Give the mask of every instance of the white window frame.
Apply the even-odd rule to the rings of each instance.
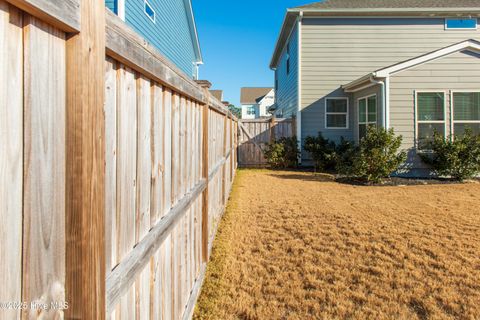
[[[156,12],[153,7],[149,2],[148,0],[144,0],[144,12],[147,17],[155,24],[156,24]],[[147,5],[153,12],[153,18],[147,13],[146,9]]]
[[[446,101],[447,93],[445,90],[415,90],[414,94],[415,96],[415,100],[414,102],[415,106],[414,110],[415,132],[414,136],[415,138],[415,148],[418,149],[418,144],[419,138],[418,134],[419,130],[419,124],[423,123],[430,124],[444,124],[444,138],[447,139],[448,128],[447,117],[448,113],[447,112],[447,99]],[[418,93],[442,93],[444,102],[444,121],[434,120],[432,121],[418,120]]]
[[[451,31],[460,30],[458,31],[471,30],[477,30],[478,28],[478,18],[466,17],[453,17],[449,18],[445,18],[444,22],[445,30]],[[448,28],[448,24],[447,24],[449,20],[469,20],[471,19],[475,19],[476,21],[475,28]]]
[[[480,90],[470,89],[471,90],[466,89],[464,90],[451,90],[450,93],[450,130],[452,139],[454,139],[455,132],[454,127],[455,123],[466,124],[470,123],[473,124],[480,124],[480,119],[478,120],[462,120],[456,121],[454,115],[454,107],[455,109],[454,100],[454,93],[480,93]]]
[[[324,103],[324,107],[325,115],[324,117],[325,129],[339,130],[343,130],[347,129],[348,131],[349,127],[349,98],[347,97],[326,97]],[[328,104],[328,100],[346,100],[347,102],[347,108],[346,112],[328,112],[328,107],[327,109]],[[328,115],[346,115],[346,126],[344,127],[329,127],[327,121]]]
[[[359,126],[362,124],[364,124],[368,126],[369,124],[373,124],[373,122],[369,122],[368,119],[368,98],[374,97],[375,95],[376,99],[376,119],[375,124],[377,127],[378,129],[378,118],[379,120],[378,113],[378,99],[377,94],[369,94],[371,95],[364,96],[357,99],[358,118],[357,135],[359,141],[360,139],[360,133]],[[365,99],[367,103],[367,117],[366,122],[360,122],[360,111],[359,104],[360,100],[364,100]]]

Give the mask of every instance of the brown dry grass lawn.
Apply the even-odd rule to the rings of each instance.
[[[370,187],[341,184],[307,173],[254,170],[241,170],[238,174],[227,212],[220,227],[202,293],[195,311],[195,319],[480,319],[480,184],[474,184],[385,187]]]

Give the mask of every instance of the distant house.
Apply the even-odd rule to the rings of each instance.
[[[273,105],[275,101],[275,92],[273,88],[263,87],[264,88],[250,87],[241,88],[241,105],[242,119],[253,119],[271,116],[268,112],[269,107]]]
[[[154,46],[167,58],[186,74],[193,79],[198,79],[198,69],[200,64],[202,64],[202,58],[191,1],[192,0],[105,0],[107,7],[117,15]]]
[[[276,113],[285,117],[296,115],[297,136],[302,140],[307,136],[315,136],[320,132],[327,138],[337,141],[342,137],[357,142],[366,135],[366,129],[370,126],[393,128],[397,134],[403,135],[403,148],[409,151],[409,158],[402,173],[409,175],[424,175],[430,173],[418,156],[432,138],[434,130],[446,136],[460,134],[468,127],[480,134],[480,32],[477,19],[480,15],[480,2],[476,0],[451,1],[445,0],[327,0],[317,3],[288,9],[270,65],[275,72],[276,96]],[[303,163],[309,163],[309,154],[302,153]]]

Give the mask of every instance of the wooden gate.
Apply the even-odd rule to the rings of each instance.
[[[239,167],[265,167],[267,164],[266,160],[264,156],[264,151],[268,143],[282,137],[292,137],[295,131],[293,119],[268,118],[266,119],[242,120],[239,123],[239,130],[238,163]]]

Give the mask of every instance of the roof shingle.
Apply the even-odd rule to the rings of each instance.
[[[241,104],[254,104],[258,103],[258,101],[270,92],[273,88],[269,87],[243,87],[245,88],[241,88]]]
[[[216,98],[220,101],[223,101],[223,90],[210,90],[210,93]]]

